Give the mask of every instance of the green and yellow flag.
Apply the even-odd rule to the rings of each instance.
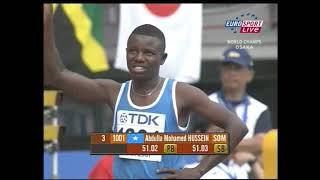
[[[55,14],[54,16],[56,43],[66,67],[72,70],[81,71],[84,67],[92,73],[96,73],[109,70],[107,54],[103,44],[103,7],[98,4],[54,4],[53,9]],[[80,58],[83,63],[79,66]]]

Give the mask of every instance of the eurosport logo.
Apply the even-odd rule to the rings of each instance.
[[[234,33],[260,33],[263,24],[263,20],[259,20],[257,16],[255,14],[247,13],[246,14],[242,14],[234,19],[230,20],[226,20],[225,24],[225,28],[229,29],[230,30]]]

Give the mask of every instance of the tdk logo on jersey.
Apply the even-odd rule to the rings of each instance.
[[[164,123],[165,117],[165,115],[156,113],[149,113],[134,111],[125,111],[122,110],[118,111],[118,121],[119,119],[120,123],[127,124],[138,124],[143,125],[160,126],[158,125]]]
[[[120,119],[119,117],[120,122],[125,123],[129,120],[132,125],[133,123],[137,122],[137,124],[146,124],[150,125],[152,123],[157,126],[159,126],[159,125],[156,121],[156,119],[160,116],[155,116],[147,115],[149,116],[142,114],[132,113],[126,114],[124,113],[120,115]]]
[[[234,18],[236,19],[230,20],[226,20],[225,24],[225,28],[229,29],[235,33],[239,32],[242,33],[260,33],[262,28],[263,20],[258,20],[258,18],[257,16],[253,14],[248,13],[246,14],[241,14],[241,16]]]

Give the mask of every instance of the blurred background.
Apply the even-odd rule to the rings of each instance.
[[[208,94],[218,90],[220,86],[218,67],[224,51],[228,46],[227,40],[242,39],[251,40],[261,40],[261,44],[253,45],[253,48],[248,50],[254,61],[255,78],[248,86],[248,93],[255,98],[269,106],[272,114],[272,122],[273,128],[277,128],[278,117],[277,94],[278,64],[278,8],[277,4],[202,4],[201,50],[200,75],[199,80],[189,83],[198,87]],[[60,3],[55,9],[54,22],[57,48],[59,49],[62,60],[67,69],[84,75],[91,78],[108,78],[119,82],[123,82],[130,79],[127,72],[119,69],[114,68],[115,61],[117,53],[117,46],[119,34],[120,8],[120,4],[88,4],[86,11],[95,26],[94,33],[97,40],[105,52],[105,62],[100,67],[89,67],[96,65],[82,59],[81,53],[82,47],[81,42],[77,34],[77,23],[74,21],[80,21],[84,19],[73,17]],[[62,98],[57,111],[58,122],[65,127],[63,134],[59,137],[59,154],[58,158],[59,166],[58,170],[59,178],[88,178],[88,173],[97,161],[99,160],[100,156],[90,156],[90,133],[97,132],[111,132],[113,114],[106,105],[98,104],[84,104],[62,94]],[[224,24],[226,20],[234,18],[245,12],[249,12],[258,16],[263,21],[263,28],[262,32],[254,35],[250,34],[234,34],[225,28]],[[49,153],[44,151],[44,178],[51,178],[51,159]],[[53,89],[50,87],[45,87],[45,89]]]

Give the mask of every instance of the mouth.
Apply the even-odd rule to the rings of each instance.
[[[133,66],[131,69],[132,72],[141,73],[146,71],[146,68],[141,66]]]

